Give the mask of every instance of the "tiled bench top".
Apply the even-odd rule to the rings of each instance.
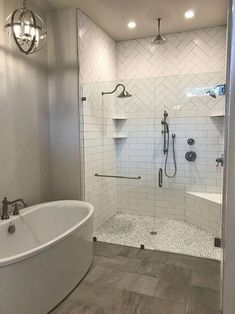
[[[216,193],[211,193],[195,192],[186,192],[186,194],[198,197],[221,205],[222,203],[222,194]]]

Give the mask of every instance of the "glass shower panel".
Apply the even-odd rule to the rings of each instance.
[[[223,152],[223,139],[225,96],[214,98],[205,94],[205,89],[212,89],[218,84],[223,84],[225,80],[223,72],[212,73],[161,77],[155,79],[155,113],[156,125],[160,125],[165,109],[168,114],[167,121],[169,125],[170,144],[168,162],[166,166],[170,174],[174,172],[174,164],[172,152],[172,134],[175,134],[175,149],[177,165],[177,175],[172,179],[163,174],[163,187],[158,190],[159,195],[163,196],[164,202],[160,205],[156,202],[156,211],[159,215],[163,208],[166,217],[179,221],[181,220],[198,228],[194,229],[185,224],[181,227],[186,227],[185,231],[184,237],[176,234],[179,239],[178,243],[182,240],[186,240],[187,246],[183,243],[179,244],[178,248],[172,248],[175,252],[211,258],[220,259],[222,250],[213,247],[214,237],[221,237],[221,218],[222,168],[216,166],[216,160]],[[159,132],[156,136],[158,142],[157,146],[164,157],[156,159],[156,167],[165,169],[165,157],[163,153],[163,136]],[[197,158],[193,162],[186,159],[186,153]],[[196,243],[200,243],[200,249]]]
[[[102,96],[102,92],[113,90],[115,86],[115,82],[96,82],[92,83],[87,83],[82,85],[82,93],[86,100],[82,103],[83,119],[84,159],[84,182],[85,180],[84,197],[85,201],[92,203],[95,208],[95,227],[99,226],[117,212],[117,180],[113,178],[107,178],[96,176],[97,175],[115,175],[117,171],[116,148],[114,144],[113,138],[116,131],[113,124],[113,118],[116,113],[116,99],[115,95],[108,95]]]
[[[217,117],[224,112],[225,101],[224,97],[218,97],[215,99],[205,95],[204,89],[216,86],[219,83],[224,82],[224,77],[223,73],[211,73],[207,74],[187,75],[171,77],[162,77],[155,80],[156,111],[155,112],[156,124],[160,125],[162,117],[165,109],[168,114],[168,121],[170,128],[170,132],[176,134],[177,146],[176,144],[178,171],[177,175],[173,180],[166,178],[166,183],[169,188],[178,190],[185,189],[201,192],[216,193],[221,191],[221,171],[215,168],[215,160],[223,151],[222,143],[223,137],[223,120]],[[188,162],[185,158],[186,151],[195,151],[199,153],[195,162]],[[206,164],[211,164],[213,168],[212,170],[217,172],[216,178],[210,178],[205,176]],[[169,157],[169,170],[173,170],[172,156]],[[195,145],[188,145],[187,140],[191,138],[195,140]],[[170,153],[172,153],[172,147],[170,147]],[[200,164],[205,166],[199,167]],[[163,143],[163,139],[159,141]]]
[[[99,240],[139,247],[142,243],[147,248],[215,259],[221,259],[221,249],[214,248],[214,237],[221,237],[221,208],[222,166],[216,167],[216,160],[223,152],[223,137],[225,96],[214,98],[207,95],[205,90],[212,89],[218,84],[223,84],[225,80],[224,72],[170,76],[145,79],[134,79],[115,82],[104,82],[84,84],[82,94],[88,98],[83,104],[84,120],[85,200],[95,205],[95,222],[96,234]],[[111,95],[102,95],[102,91],[112,91],[118,83],[122,83],[133,96],[129,98],[117,98],[119,91]],[[169,115],[165,118],[169,129],[169,143],[167,164],[165,163],[166,155],[163,151],[163,126],[164,110]],[[173,133],[174,135],[177,172],[173,178],[175,167],[173,151]],[[186,159],[187,153],[196,157],[193,162]],[[162,168],[162,186],[159,186],[159,172]],[[120,176],[123,178],[112,178],[112,176]]]
[[[149,216],[153,209],[155,201],[156,186],[155,181],[155,172],[154,143],[155,139],[154,130],[154,79],[140,79],[136,80],[126,80],[121,82],[132,95],[132,97],[127,99],[117,99],[117,115],[127,118],[119,126],[121,132],[127,135],[127,139],[116,141],[118,169],[119,174],[136,178],[141,177],[141,180],[133,179],[129,180],[121,179],[118,180],[118,211],[125,214],[145,215]]]

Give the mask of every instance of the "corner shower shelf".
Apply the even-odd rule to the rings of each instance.
[[[112,120],[118,120],[116,121],[121,120],[127,120],[127,117],[121,116],[117,116],[112,118],[114,119]]]
[[[210,115],[210,117],[225,117],[225,112],[221,111],[217,111],[219,112],[215,112]]]
[[[113,139],[126,139],[128,136],[125,134],[115,134],[113,137]]]

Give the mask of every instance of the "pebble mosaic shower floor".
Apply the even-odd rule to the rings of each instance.
[[[146,249],[156,250],[176,253],[199,257],[218,260],[222,260],[222,249],[214,247],[214,236],[186,222],[166,218],[152,217],[124,214],[118,213],[98,229],[95,235],[99,241],[135,247],[140,247],[141,244],[144,244]]]

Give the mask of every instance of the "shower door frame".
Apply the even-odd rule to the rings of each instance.
[[[229,0],[228,15],[228,26],[227,49],[227,93],[226,97],[225,134],[225,162],[224,175],[223,198],[223,219],[222,242],[224,250],[224,256],[222,266],[222,310],[221,312],[225,314],[230,314],[235,313],[235,300],[234,296],[235,286],[235,265],[234,267],[235,259],[235,213],[234,209],[235,199],[235,194],[234,192],[235,184],[235,110],[234,106],[235,100],[235,6],[235,0]]]

